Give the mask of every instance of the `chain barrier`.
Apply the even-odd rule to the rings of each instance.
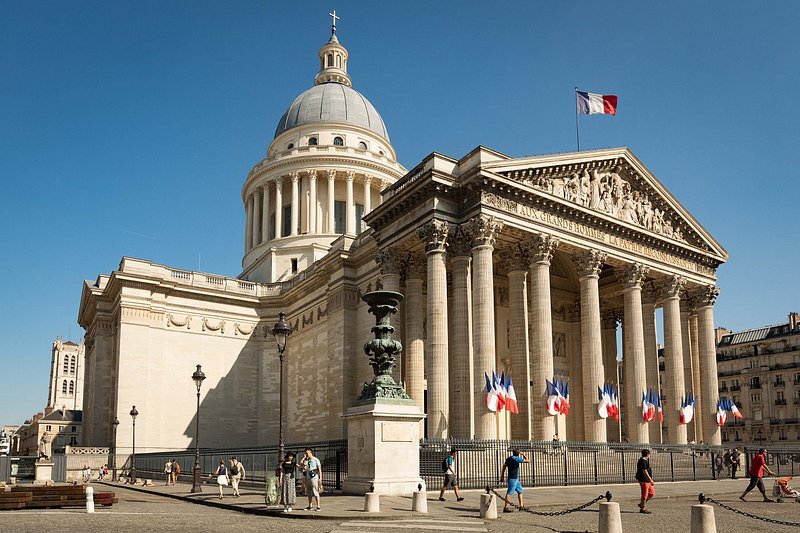
[[[770,523],[781,525],[795,526],[796,527],[800,526],[800,522],[794,522],[779,520],[758,515],[734,508],[701,493],[698,497],[700,503],[711,502],[725,509],[750,518]]]
[[[606,492],[605,494],[574,508],[551,512],[539,511],[535,511],[523,506],[523,508],[509,500],[509,505],[517,509],[517,510],[540,516],[559,516],[568,514],[582,510],[589,507],[602,500],[611,501],[612,495],[610,492]],[[489,485],[486,486],[486,494],[492,493],[497,496],[500,500],[505,501],[505,498]]]

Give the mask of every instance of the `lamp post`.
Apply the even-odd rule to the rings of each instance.
[[[195,463],[193,473],[193,485],[191,491],[193,493],[202,492],[201,483],[201,471],[199,455],[200,451],[199,444],[199,422],[200,394],[201,386],[206,376],[201,369],[201,365],[197,363],[196,370],[192,375],[192,378],[195,384],[197,391],[196,424],[195,449]]]
[[[284,379],[283,375],[284,357],[288,336],[292,333],[291,325],[285,319],[285,312],[280,312],[278,321],[274,326],[271,332],[275,338],[278,347],[280,364],[279,371],[280,388],[279,405],[279,461],[283,458],[284,450],[284,431],[283,427],[284,413],[283,401],[284,395]]]
[[[132,418],[133,425],[132,440],[132,452],[130,474],[130,483],[135,485],[136,481],[135,458],[135,424],[136,418],[139,414],[134,404],[129,414]]]
[[[113,434],[111,454],[112,481],[117,482],[116,456],[117,448],[116,449],[117,435],[117,429],[120,422],[116,416],[115,416],[112,423],[113,429]]]

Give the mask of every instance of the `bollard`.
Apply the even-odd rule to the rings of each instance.
[[[412,511],[423,513],[428,513],[427,500],[427,492],[415,491],[412,496]]]
[[[598,529],[598,533],[622,533],[621,518],[619,504],[618,502],[600,502],[600,507]]]
[[[691,519],[691,533],[716,533],[717,531],[715,520],[714,510],[712,506],[705,504],[692,504]]]
[[[498,517],[496,500],[495,495],[490,493],[491,494],[481,494],[480,503],[480,518],[489,519],[497,519]]]
[[[93,513],[95,512],[93,495],[94,489],[91,487],[87,487],[85,492],[86,496],[86,513]]]
[[[364,512],[375,513],[380,512],[379,495],[373,492],[365,493]]]

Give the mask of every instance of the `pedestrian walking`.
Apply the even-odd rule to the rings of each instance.
[[[178,462],[174,459],[172,461],[172,484],[176,484],[178,480],[178,477],[181,471],[181,468]]]
[[[166,479],[165,484],[165,485],[169,485],[171,483],[172,477],[172,465],[173,463],[171,459],[165,463],[164,468],[164,474]]]
[[[217,477],[217,482],[219,489],[219,499],[223,499],[224,495],[222,488],[229,485],[228,473],[223,459],[220,459],[218,467],[215,472],[215,474]]]
[[[464,499],[460,494],[458,487],[458,482],[456,474],[456,466],[457,450],[453,447],[450,451],[448,456],[443,460],[442,467],[444,478],[443,484],[440,491],[439,501],[445,501],[444,494],[448,488],[452,488],[456,496],[457,501],[463,501]]]
[[[233,456],[230,461],[230,467],[229,471],[232,489],[233,489],[233,497],[236,498],[240,497],[239,486],[240,481],[244,480],[246,476],[246,472],[244,467],[237,459],[237,457]]]
[[[102,479],[107,481],[109,472],[107,464],[104,464],[101,471],[102,473]]]
[[[724,458],[722,454],[718,452],[715,457],[714,462],[714,467],[716,470],[716,478],[718,481],[721,477],[721,473],[723,469],[724,465]]]
[[[641,500],[638,506],[640,509],[640,513],[651,514],[651,511],[646,509],[646,503],[655,496],[654,482],[652,475],[652,470],[649,461],[650,449],[642,449],[641,456],[637,463],[637,470],[635,478],[640,484],[641,494]]]
[[[505,497],[505,504],[503,510],[504,513],[514,512],[510,507],[510,496],[516,492],[519,504],[518,507],[521,510],[526,510],[523,503],[523,488],[520,481],[519,476],[520,465],[529,461],[526,455],[518,449],[512,449],[512,455],[507,458],[502,469],[499,482],[503,482],[506,471],[508,471],[508,476],[507,489]]]
[[[728,475],[731,476],[732,464],[732,449],[727,449],[722,457],[724,465],[727,470]],[[719,479],[719,474],[718,477]]]
[[[291,452],[287,452],[283,460],[280,465],[280,471],[279,484],[281,497],[280,502],[284,506],[283,513],[288,513],[292,512],[292,508],[296,501],[296,481],[297,465],[295,461],[295,454]]]
[[[741,452],[736,448],[734,448],[731,458],[731,478],[736,480],[736,473],[741,464]]]
[[[773,476],[775,475],[766,464],[767,450],[763,448],[761,448],[756,456],[752,460],[749,473],[750,477],[750,481],[744,493],[738,498],[743,501],[746,501],[745,497],[753,488],[757,486],[762,495],[764,502],[770,502],[774,501],[767,497],[763,481],[763,475],[764,471]]]
[[[304,471],[305,475],[305,485],[306,495],[308,499],[308,505],[304,510],[311,510],[320,511],[320,496],[323,491],[322,484],[322,471],[321,464],[318,458],[314,457],[312,450],[308,448],[304,451],[304,455],[300,464]],[[313,507],[314,499],[316,502],[316,508]]]

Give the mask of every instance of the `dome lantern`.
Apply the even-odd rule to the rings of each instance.
[[[347,66],[348,52],[339,42],[336,36],[336,20],[340,17],[337,17],[334,10],[330,15],[333,21],[331,37],[327,43],[319,49],[320,70],[315,79],[315,85],[326,83],[339,83],[349,87],[353,86],[347,72]]]

